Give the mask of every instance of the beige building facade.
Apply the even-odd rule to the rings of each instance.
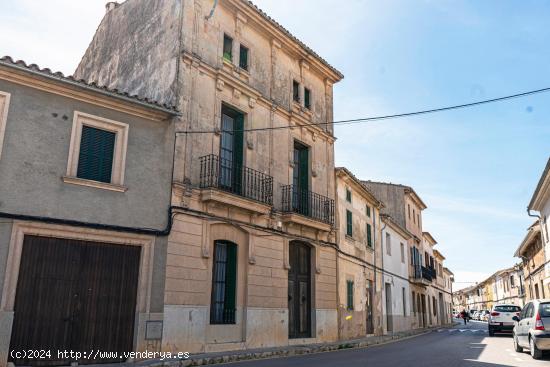
[[[347,168],[335,168],[336,190],[337,226],[336,236],[339,249],[337,257],[338,297],[338,329],[340,339],[349,339],[362,337],[375,334],[379,335],[383,333],[382,306],[381,302],[382,282],[381,242],[380,233],[381,222],[380,217],[380,210],[383,205]]]
[[[164,311],[154,316],[163,326],[161,350],[197,352],[267,347],[293,344],[332,341],[338,339],[337,254],[335,230],[334,136],[332,130],[332,86],[343,77],[339,72],[249,2],[238,0],[222,0],[212,9],[212,2],[204,0],[162,1],[132,0],[110,7],[76,72],[78,77],[175,104],[183,117],[177,122],[176,161],[174,167],[172,203],[176,207],[172,232],[168,238]],[[139,49],[130,47],[129,36],[143,43]],[[137,22],[126,21],[137,12],[143,17]],[[112,45],[108,34],[120,34]]]

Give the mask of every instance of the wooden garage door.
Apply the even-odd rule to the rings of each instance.
[[[26,236],[24,240],[14,310],[14,319],[10,350],[49,350],[53,353],[50,360],[40,361],[24,358],[11,360],[17,365],[33,365],[37,366],[69,364],[71,360],[58,355],[57,350],[86,352],[98,350],[104,352],[128,352],[133,350],[134,321],[135,317],[140,255],[140,247],[30,236]],[[80,360],[79,364],[111,362],[121,359],[101,358]]]

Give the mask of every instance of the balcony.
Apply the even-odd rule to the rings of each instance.
[[[217,201],[229,205],[238,206],[251,211],[266,213],[270,211],[273,204],[273,177],[256,170],[240,165],[236,165],[233,161],[220,158],[216,155],[208,155],[200,158],[200,180],[199,184],[202,191],[202,201]]]
[[[310,191],[305,190],[301,190],[293,185],[287,185],[282,187],[282,212],[286,214],[286,220],[308,225],[315,228],[328,231],[334,224],[334,200]],[[294,213],[306,218],[306,221],[294,217]]]
[[[411,282],[420,285],[430,285],[435,278],[436,280],[436,272],[434,268],[421,266],[422,265],[413,265],[412,270],[412,274],[410,278]]]

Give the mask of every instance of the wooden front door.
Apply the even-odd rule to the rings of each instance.
[[[47,366],[52,365],[68,365],[73,360],[57,353],[59,351],[88,352],[92,351],[111,352],[129,352],[134,350],[133,343],[140,256],[140,248],[135,246],[114,245],[72,240],[30,236],[25,236],[22,252],[14,309],[14,319],[12,331],[10,350],[51,350],[51,356],[45,360],[22,359],[10,359],[17,365]],[[122,361],[122,358],[92,358],[78,360],[79,364]]]
[[[393,314],[392,299],[391,284],[387,283],[385,284],[386,308],[386,316],[387,332],[393,332]]]
[[[290,268],[288,276],[288,297],[289,319],[289,338],[302,338],[311,337],[311,251],[310,247],[302,243],[297,242],[290,244],[289,248]]]
[[[371,280],[367,280],[366,299],[366,333],[369,334],[374,334],[373,313],[373,304],[374,292],[373,283]]]

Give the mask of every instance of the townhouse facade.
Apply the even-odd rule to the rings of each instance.
[[[549,221],[550,215],[550,158],[549,158],[533,194],[528,206],[528,215],[537,217],[539,225],[541,245],[544,256],[544,260],[538,259],[541,269],[541,275],[539,275],[539,285],[540,283],[539,295],[544,295],[550,298],[550,225]],[[523,265],[527,268],[526,262],[532,261],[532,258],[528,258]],[[528,282],[534,288],[534,282]],[[530,270],[531,277],[533,268]],[[542,279],[542,285],[540,282]]]
[[[453,292],[453,304],[455,309],[459,312],[463,310],[491,310],[492,307],[501,304],[510,304],[517,305],[521,307],[525,304],[525,290],[523,284],[523,271],[520,264],[505,269],[499,270],[487,278],[475,285]]]
[[[347,168],[334,168],[333,87],[343,75],[250,2],[242,0],[129,0],[121,4],[112,2],[72,78],[8,59],[0,59],[0,238],[5,245],[0,250],[0,284],[3,290],[0,313],[0,364],[33,365],[30,359],[8,357],[8,350],[20,349],[205,352],[329,342],[450,323],[453,273],[443,266],[444,256],[433,248],[437,241],[422,229],[422,211],[427,207],[411,187],[358,180]],[[49,332],[29,335],[29,325]],[[50,362],[69,365],[73,360],[58,358]],[[121,360],[96,360],[101,363]]]
[[[156,336],[161,350],[197,352],[266,347],[294,344],[333,341],[338,338],[338,314],[335,231],[335,193],[332,88],[343,77],[339,72],[251,3],[240,0],[223,0],[213,5],[207,0],[161,1],[130,0],[120,5],[111,4],[75,74],[78,78],[174,104],[183,115],[176,122],[176,152],[173,177],[172,204],[179,207],[168,239],[163,310],[153,319],[163,332]]]
[[[527,290],[526,295],[528,300],[544,298],[550,295],[550,290],[545,285],[546,275],[545,271],[546,259],[545,250],[543,244],[543,235],[541,229],[541,222],[536,220],[529,228],[526,235],[513,256],[520,258],[523,264],[523,269],[524,289]]]
[[[150,317],[163,310],[167,237],[170,226],[170,191],[174,150],[174,117],[178,114],[171,107],[88,84],[70,77],[5,57],[0,59],[0,281],[2,292],[0,310],[0,366],[6,366],[8,361],[20,365],[31,365],[37,363],[33,356],[22,354],[23,350],[50,350],[49,364],[70,365],[70,357],[57,355],[57,350],[87,351],[91,348],[106,350],[132,350],[148,347],[145,333]]]
[[[381,224],[380,210],[384,205],[346,168],[338,167],[335,171],[336,188],[337,228],[336,237],[339,249],[337,260],[338,294],[338,321],[339,339],[352,339],[374,334],[379,335],[384,333],[384,327],[382,298],[383,274],[381,270],[383,267],[380,230]]]
[[[395,221],[388,214],[382,214],[381,238],[384,244],[382,251],[382,266],[384,270],[383,304],[383,312],[385,324],[385,331],[388,333],[404,331],[412,328],[413,309],[410,290],[409,275],[409,252],[407,243],[411,239],[413,235]]]
[[[409,256],[408,275],[410,294],[410,304],[412,308],[411,328],[421,328],[443,323],[445,319],[436,317],[442,303],[438,292],[447,293],[447,291],[436,284],[437,276],[433,254],[433,247],[436,243],[435,239],[427,232],[422,231],[422,211],[428,207],[411,187],[403,185],[370,181],[363,181],[364,185],[380,200],[385,204],[380,213],[389,215],[398,224],[412,235],[407,244],[407,251]],[[447,297],[453,297],[449,293]]]

